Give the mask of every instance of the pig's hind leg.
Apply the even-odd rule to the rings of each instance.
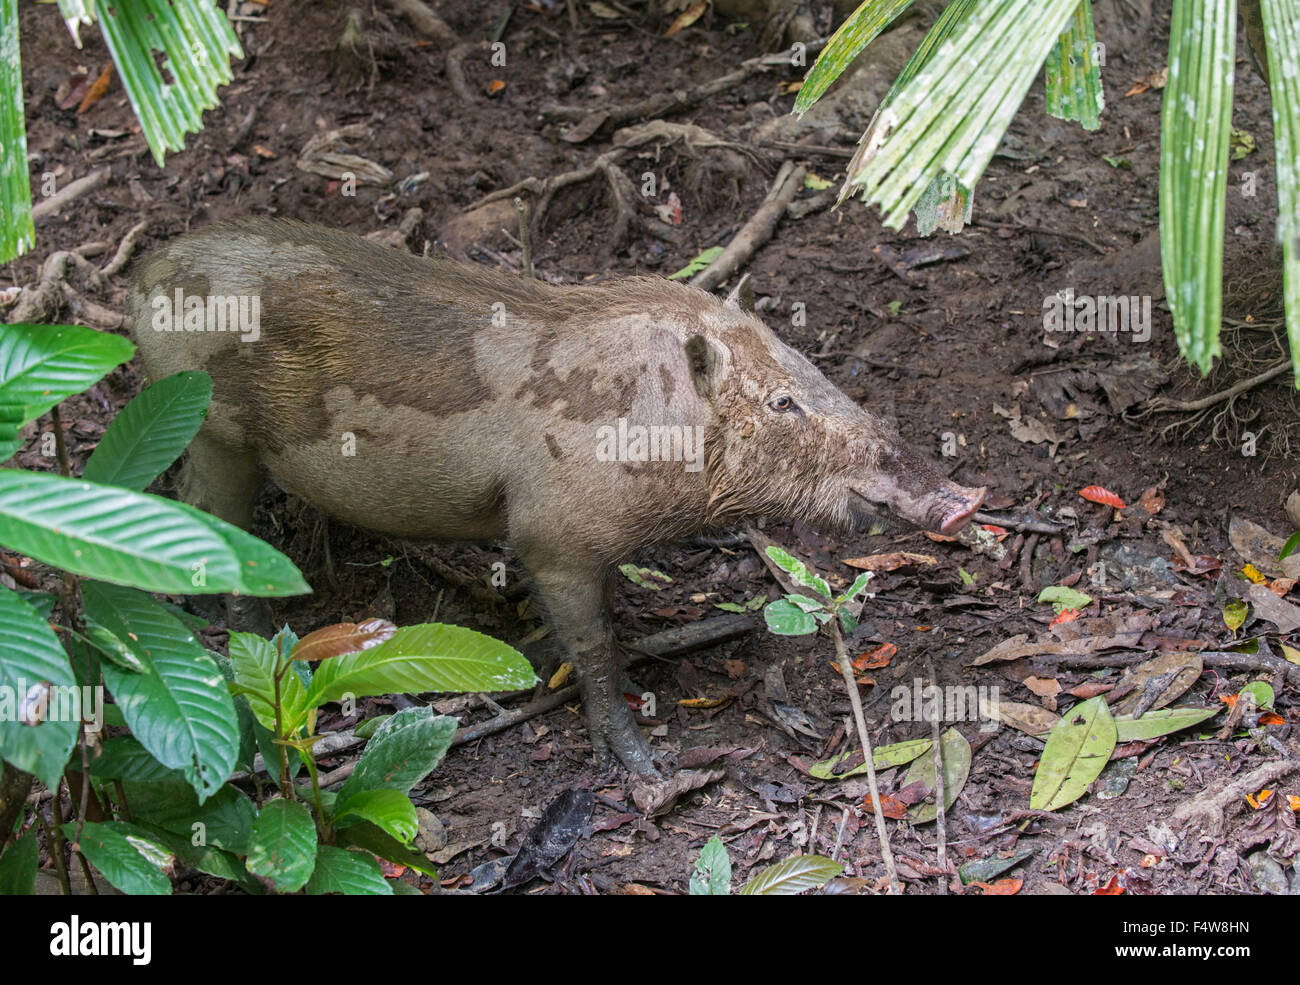
[[[185,502],[245,530],[251,529],[255,502],[262,485],[263,472],[254,450],[233,448],[200,432],[188,449],[180,474],[179,493]],[[224,614],[228,628],[271,636],[275,629],[269,606],[264,599],[247,596],[232,596],[225,599]],[[220,606],[212,607],[201,603],[195,606],[206,619],[222,615]]]
[[[623,694],[625,674],[607,610],[604,575],[568,566],[546,552],[520,549],[521,558],[534,576],[536,593],[548,615],[549,621],[578,670],[590,738],[598,763],[605,766],[611,754],[628,769],[643,776],[658,776],[649,742],[637,725]]]

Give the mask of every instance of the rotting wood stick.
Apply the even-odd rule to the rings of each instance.
[[[757,249],[770,240],[781,217],[802,186],[806,172],[804,167],[787,160],[782,166],[763,202],[751,218],[733,238],[716,260],[693,278],[690,283],[699,289],[710,291],[729,278],[750,258]]]

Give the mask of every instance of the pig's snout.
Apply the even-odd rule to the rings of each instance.
[[[973,489],[949,483],[950,489],[945,490],[941,497],[943,501],[938,507],[938,532],[947,535],[953,534],[960,530],[969,522],[984,500],[987,491],[985,487]]]
[[[865,499],[883,505],[912,524],[934,532],[951,535],[963,528],[982,504],[987,491],[984,487],[968,488],[941,477],[929,463],[913,450],[905,447],[897,447],[881,459],[870,477],[854,486],[855,491]]]

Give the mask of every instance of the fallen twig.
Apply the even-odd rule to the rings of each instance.
[[[691,280],[691,285],[709,292],[733,275],[752,255],[756,250],[771,238],[781,217],[803,184],[805,168],[787,160],[782,166],[760,207],[713,262]]]
[[[106,183],[111,173],[108,168],[102,168],[70,183],[55,194],[35,204],[32,209],[32,220],[36,222],[57,215],[61,208],[78,197],[101,187]]]

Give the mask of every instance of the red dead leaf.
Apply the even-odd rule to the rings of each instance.
[[[851,662],[854,671],[859,672],[884,668],[888,665],[891,659],[897,652],[897,645],[890,643],[884,643],[872,650],[861,654]]]
[[[1118,875],[1114,875],[1106,885],[1095,890],[1093,895],[1120,895],[1125,893],[1125,888],[1120,884]]]
[[[490,81],[487,87],[487,94],[490,96],[494,96],[500,93],[505,88],[506,84],[504,80],[495,79]]]
[[[1094,485],[1086,487],[1080,491],[1079,495],[1084,499],[1091,502],[1109,506],[1118,509],[1124,509],[1126,505],[1118,495],[1100,486]]]
[[[1156,515],[1164,508],[1165,502],[1164,494],[1158,486],[1153,486],[1144,491],[1136,504],[1152,516]]]
[[[1079,614],[1079,609],[1063,609],[1049,624],[1049,629],[1061,624],[1071,622],[1078,618]]]
[[[1114,684],[1105,684],[1097,682],[1089,682],[1078,685],[1067,692],[1073,696],[1086,700],[1108,692],[1114,688]]]
[[[1017,878],[1005,878],[992,883],[973,881],[970,885],[982,889],[981,896],[1014,895],[1018,893],[1022,887],[1023,881]]]
[[[884,794],[881,799],[881,812],[886,819],[900,820],[906,817],[908,807],[894,797]],[[863,805],[863,811],[874,812],[873,799],[869,795],[864,798]]]
[[[341,623],[321,628],[300,639],[291,654],[292,659],[302,660],[311,663],[375,647],[390,639],[396,633],[397,627],[387,620],[376,618],[359,623]]]
[[[105,67],[101,73],[88,88],[77,109],[78,114],[84,113],[101,99],[107,91],[112,78],[113,66],[110,61]]]
[[[991,524],[983,524],[982,529],[995,535],[997,540],[1000,542],[1009,534],[1009,531],[999,526]]]

